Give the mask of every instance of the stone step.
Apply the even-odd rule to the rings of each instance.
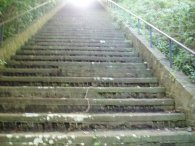
[[[39,32],[56,31],[60,31],[64,32],[69,31],[85,31],[83,30],[87,31],[88,30],[93,31],[110,32],[120,33],[121,36],[121,34],[120,29],[116,23],[113,24],[115,25],[104,26],[102,26],[106,24],[104,23],[100,23],[97,25],[93,23],[93,24],[89,22],[88,23],[90,24],[86,25],[82,23],[74,24],[74,21],[73,23],[65,22],[63,24],[63,21],[68,21],[66,20],[60,20],[62,21],[57,20],[55,21],[60,21],[56,23],[54,22],[47,23],[49,24],[44,28],[39,31]]]
[[[118,32],[114,30],[110,31],[105,31],[100,29],[98,30],[95,29],[91,30],[83,30],[85,29],[81,30],[82,29],[78,30],[68,29],[70,30],[52,30],[54,31],[50,30],[44,31],[40,30],[37,34],[38,35],[50,35],[50,34],[54,35],[52,34],[57,35],[80,35],[82,34],[84,36],[91,35],[95,34],[95,36],[98,35],[108,36],[113,35],[113,36],[117,35],[125,37],[120,33],[122,32]]]
[[[54,40],[50,41],[32,41],[32,40],[27,42],[26,44],[31,45],[37,44],[40,45],[53,45],[58,44],[62,45],[77,44],[75,45],[80,44],[89,44],[89,45],[93,44],[97,44],[102,45],[102,44],[111,45],[123,44],[130,45],[127,43],[131,42],[129,41],[112,40],[110,41],[106,40],[108,41],[102,40],[81,40],[79,39],[75,40],[71,40],[65,39],[67,40],[58,40],[52,41]]]
[[[0,112],[3,113],[7,112],[16,113],[27,112],[34,113],[32,112],[42,113],[46,112],[59,113],[64,113],[85,112],[96,113],[100,112],[104,113],[105,112],[113,113],[114,112],[124,112],[122,113],[131,112],[153,112],[174,111],[174,100],[169,98],[161,98],[157,99],[147,98],[137,99],[133,98],[129,99],[96,99],[92,98],[88,99],[70,98],[46,98],[48,99],[38,97],[36,98],[23,97],[19,98],[11,97],[4,97],[6,98],[1,97],[0,100]]]
[[[78,67],[79,68],[82,70],[89,70],[99,69],[97,68],[102,69],[108,72],[114,70],[120,70],[121,72],[122,68],[125,72],[125,70],[131,70],[132,72],[136,71],[135,72],[143,69],[144,71],[146,68],[147,64],[143,63],[128,63],[110,62],[73,62],[55,61],[18,61],[10,60],[6,65],[6,67],[10,67],[28,69],[26,68],[39,69],[39,68],[46,69],[55,69],[60,70],[60,68],[66,72],[71,71],[71,70],[76,71]],[[122,74],[123,78],[125,74],[128,76],[129,74],[131,77],[131,72],[127,72],[129,73],[117,72],[118,75]],[[99,70],[96,75],[97,76],[98,74],[101,70]],[[105,71],[104,74],[105,77],[107,75]],[[118,68],[121,66],[121,69]],[[137,73],[140,75],[143,75],[141,74]],[[150,70],[148,69],[147,69],[148,71]],[[95,73],[97,72],[95,71],[94,71]],[[112,75],[109,76],[112,77]],[[120,77],[119,75],[118,77]]]
[[[22,86],[14,87],[4,86],[0,86],[0,97],[22,97],[26,96],[30,97],[34,97],[55,98],[113,98],[111,99],[118,98],[161,98],[165,96],[165,88],[163,87],[56,87],[50,86],[46,87],[38,86],[34,87]]]
[[[77,31],[82,30],[80,31],[89,29],[92,30],[98,30],[107,31],[116,32],[118,30],[121,30],[114,25],[111,25],[111,27],[108,26],[102,27],[103,22],[101,25],[101,21],[99,24],[95,25],[95,24],[84,25],[81,27],[77,27],[79,26],[83,24],[84,23],[73,24],[72,26],[69,24],[72,24],[72,22],[70,23],[68,22],[64,23],[58,22],[60,23],[55,23],[54,21],[59,21],[57,20],[51,20],[48,24],[48,25],[41,29],[41,31],[54,30],[54,31],[57,30],[57,31],[60,30],[66,31],[67,30],[73,30]],[[65,20],[61,20],[63,21],[67,21],[68,18],[66,16]],[[71,21],[70,19],[73,19],[71,18],[68,20]],[[58,26],[56,29],[55,26]],[[120,31],[118,32],[122,33]],[[94,20],[96,20],[95,18]]]
[[[129,43],[132,41],[130,40],[125,38],[125,36],[121,35],[121,36],[110,34],[111,35],[107,34],[107,35],[102,34],[102,37],[99,33],[93,32],[97,34],[93,34],[95,35],[88,33],[90,34],[81,35],[79,34],[80,32],[73,34],[75,33],[67,34],[63,33],[61,34],[57,32],[49,33],[41,33],[38,35],[36,35],[28,41],[33,42],[39,42],[44,41],[44,40],[48,42],[53,40],[55,42],[59,42],[63,40],[66,42],[72,41],[73,42],[77,42],[75,41],[82,42],[93,42],[100,43],[101,40],[101,43]],[[52,35],[52,36],[46,36],[48,35]],[[114,35],[113,36],[113,37],[110,36]],[[51,34],[55,34],[53,35]]]
[[[10,144],[16,146],[30,146],[28,145],[37,146],[62,146],[66,145],[73,146],[117,146],[121,145],[128,146],[139,146],[137,145],[152,146],[193,146],[195,142],[195,132],[189,132],[185,129],[171,130],[167,129],[163,130],[114,130],[88,131],[84,131],[66,132],[68,133],[60,132],[36,132],[32,133],[28,132],[6,133],[0,133],[0,143],[4,146],[10,146]]]
[[[10,76],[12,77],[6,76],[0,76],[0,85],[3,86],[37,86],[54,86],[73,87],[80,87],[101,86],[99,87],[114,86],[126,87],[137,86],[142,86],[146,87],[153,86],[157,85],[157,79],[153,77],[154,78],[113,78],[101,77],[103,78],[97,77],[91,77],[93,78],[87,77],[37,77],[39,76],[33,77],[18,77]]]
[[[82,39],[80,40],[87,39],[92,40],[90,39],[99,40],[106,40],[104,41],[109,40],[123,40],[124,42],[125,38],[124,37],[118,36],[109,37],[103,36],[93,35],[95,36],[77,36],[79,35],[75,36],[70,36],[68,35],[64,36],[66,35],[62,36],[61,35],[59,36],[48,36],[44,35],[46,36],[35,35],[35,36],[30,39],[35,41],[50,40],[60,40],[58,39],[63,40],[69,39],[73,40]]]
[[[110,52],[104,51],[106,52],[102,51],[87,51],[83,50],[79,51],[75,50],[70,51],[60,50],[53,51],[51,50],[19,50],[21,51],[17,51],[16,55],[43,55],[47,56],[45,55],[56,56],[54,55],[58,56],[62,56],[66,55],[71,56],[83,56],[81,55],[88,56],[86,55],[91,56],[108,56],[121,57],[125,56],[123,57],[137,57],[138,55],[138,53],[130,52]]]
[[[152,77],[151,71],[148,69],[142,68],[140,65],[140,68],[135,68],[131,67],[127,68],[125,67],[121,67],[113,66],[113,68],[106,67],[100,66],[94,65],[96,66],[80,65],[71,66],[69,65],[65,66],[65,63],[63,68],[62,66],[59,68],[34,68],[31,66],[33,68],[8,68],[3,69],[0,73],[0,75],[5,76],[45,76],[56,77],[54,76],[63,77],[61,76],[70,77],[97,77],[118,78],[124,77],[129,78],[141,78]],[[27,64],[26,64],[26,67],[29,65]],[[142,74],[139,73],[142,72]],[[123,72],[120,71],[122,70]]]
[[[124,62],[141,63],[142,61],[143,60],[139,57],[111,57],[105,56],[107,57],[101,56],[102,57],[94,56],[87,56],[89,55],[83,56],[52,56],[36,55],[37,56],[29,55],[16,55],[10,58],[13,60],[18,61],[68,61],[73,62],[71,61],[78,62]]]
[[[92,51],[103,52],[101,51],[106,52],[125,52],[129,53],[135,51],[131,48],[122,48],[106,47],[102,47],[104,46],[98,47],[83,47],[67,46],[69,47],[65,46],[24,46],[23,45],[22,50],[45,50],[52,51],[50,50],[57,51],[61,51],[59,50],[63,51],[61,50],[66,51]]]
[[[17,61],[9,60],[6,65],[8,66],[17,65],[15,66],[20,65],[25,66],[25,65],[30,67],[32,65],[36,65],[45,66],[49,65],[53,66],[53,68],[63,67],[64,68],[70,67],[75,68],[79,67],[88,68],[98,68],[96,67],[105,68],[118,68],[119,70],[120,66],[122,69],[138,69],[136,70],[142,69],[146,69],[147,63],[125,63],[113,62],[115,63],[109,62],[77,62],[63,62],[55,61],[51,62],[41,61],[32,62],[28,61]],[[19,66],[18,67],[19,69]]]
[[[103,40],[101,41],[107,41],[105,42],[110,41],[123,41],[124,43],[125,38],[117,37],[111,37],[113,38],[107,37],[100,37],[102,38],[98,37],[91,37],[81,36],[83,37],[74,36],[58,37],[54,38],[56,37],[48,36],[43,37],[36,35],[29,40],[31,40],[37,42],[46,41],[44,42],[51,41],[65,41],[70,40],[75,41],[79,39],[80,40],[88,40],[95,41],[99,41]]]
[[[76,33],[78,34],[74,33],[69,34],[71,33],[59,33],[61,34],[57,33],[40,33],[35,36],[39,35],[40,37],[44,37],[48,38],[47,37],[51,38],[62,37],[72,36],[81,37],[86,37],[95,38],[97,37],[101,39],[101,38],[106,37],[124,37],[124,35],[120,34],[121,35],[117,34],[113,35],[115,34],[105,34],[107,33],[103,34],[99,33],[100,34],[95,33],[83,34]],[[48,36],[51,35],[50,37]]]
[[[51,131],[55,130],[68,131],[82,130],[117,129],[153,129],[160,128],[158,129],[168,128],[181,127],[185,126],[185,114],[181,113],[174,113],[159,112],[155,113],[111,113],[113,114],[107,113],[15,113],[17,114],[11,113],[0,113],[0,129],[6,131],[15,131],[16,129],[19,131],[27,131],[31,130],[40,131]]]
[[[33,45],[29,43],[29,45],[27,42],[26,46],[27,46],[31,45],[36,47],[37,46],[44,46],[48,47],[46,46],[55,47],[59,46],[74,47],[106,47],[121,48],[128,48],[132,46],[133,45],[131,45],[127,43],[109,43],[111,44],[107,43],[92,43],[94,42],[88,43],[81,42],[79,43],[80,42],[76,43],[66,43],[62,42],[56,43],[46,43],[48,42],[40,44],[35,44]]]

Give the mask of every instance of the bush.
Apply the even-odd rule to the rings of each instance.
[[[129,9],[136,14],[140,16],[158,28],[162,30],[180,42],[184,44],[190,48],[195,51],[195,14],[195,1],[193,0],[138,0],[115,0],[120,4]],[[175,45],[173,47],[174,56],[173,57],[173,63],[177,69],[182,70],[185,74],[189,76],[193,83],[195,80],[195,57],[191,56],[180,47]],[[168,40],[154,33],[153,44],[158,48],[169,58]],[[126,16],[122,15],[123,19],[127,20]],[[148,38],[148,36],[145,37]]]

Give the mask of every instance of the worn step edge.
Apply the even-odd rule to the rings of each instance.
[[[87,90],[90,90],[91,92],[106,93],[163,93],[165,92],[165,88],[163,87],[54,87],[50,86],[46,87],[32,87],[22,86],[14,87],[0,86],[0,91],[6,91],[6,90],[11,92],[11,91],[15,90],[20,91],[20,90],[28,92],[28,90],[37,91],[45,91],[47,90],[52,91],[71,92],[82,92],[86,93]]]
[[[164,121],[184,121],[185,119],[185,114],[181,113],[111,113],[113,114],[107,113],[98,113],[94,114],[84,113],[73,113],[69,114],[63,113],[25,113],[21,114],[17,113],[18,114],[8,113],[0,113],[0,121],[5,122],[14,122],[18,121],[33,122],[59,122],[82,123],[117,123],[136,122],[148,122],[159,121],[157,122]]]
[[[71,47],[75,48],[76,47],[83,47],[87,48],[88,47],[92,47],[97,48],[95,47],[104,48],[109,48],[107,47],[114,48],[128,48],[133,46],[129,44],[99,44],[95,43],[97,44],[93,43],[95,44],[90,43],[92,44],[86,43],[77,43],[79,44],[66,43],[62,44],[58,43],[59,44],[55,44],[51,45],[53,44],[37,45],[39,44],[30,45],[26,44],[26,47],[32,46],[33,47],[45,47],[50,48],[48,47],[53,48],[54,48],[62,46],[71,48]]]
[[[105,62],[109,61],[116,62],[114,61],[123,62],[134,62],[141,63],[142,61],[142,59],[138,57],[110,57],[106,56],[106,57],[88,56],[59,56],[61,57],[57,56],[45,56],[41,55],[37,56],[32,56],[16,55],[17,56],[13,56],[12,59],[19,61],[25,61],[23,60],[28,61],[58,61],[56,60],[63,61],[84,61],[93,62],[91,61],[102,62],[102,61]]]
[[[35,133],[37,132],[31,133],[28,132],[24,133],[1,133],[0,136],[0,141],[1,143],[6,142],[13,142],[13,145],[18,144],[16,143],[37,145],[37,144],[41,145],[42,144],[49,145],[61,143],[62,144],[80,144],[88,146],[92,146],[96,143],[100,143],[101,145],[110,146],[128,145],[135,144],[144,144],[149,145],[147,144],[151,143],[155,144],[151,146],[160,146],[160,144],[173,143],[179,144],[186,143],[186,146],[191,143],[191,144],[195,143],[195,132],[188,132],[184,130],[131,130],[121,131],[117,130],[113,131],[108,130],[106,131],[82,131],[63,133],[65,132],[55,132]]]
[[[98,83],[158,83],[157,78],[153,77],[154,78],[116,78],[98,77],[92,77],[94,78],[86,77],[36,77],[15,77],[13,76],[9,77],[4,76],[0,76],[0,82],[45,82],[49,83],[50,82],[62,83],[66,82],[71,83],[91,83],[89,82]]]
[[[136,68],[142,68],[146,67],[147,64],[143,63],[130,63],[126,62],[128,63],[124,63],[114,62],[116,63],[110,62],[70,62],[56,61],[50,62],[52,61],[38,61],[34,62],[28,61],[17,61],[11,60],[7,62],[7,65],[11,64],[14,65],[14,64],[17,65],[21,65],[19,64],[24,65],[49,65],[60,66],[62,65],[66,67],[69,66],[90,66],[94,67],[98,66],[103,67],[107,67],[105,66],[112,68],[117,66],[119,67]]]
[[[85,46],[87,47],[80,46],[82,47],[70,46],[34,46],[26,45],[21,48],[24,50],[46,50],[44,49],[53,50],[71,50],[69,51],[77,50],[82,51],[80,50],[87,51],[105,51],[120,52],[131,52],[135,49],[131,48],[120,48],[106,47],[108,48],[104,47],[93,47]]]
[[[106,52],[100,51],[102,52],[98,51],[74,51],[76,50],[70,51],[63,51],[65,50],[59,51],[61,50],[57,51],[43,50],[38,51],[34,50],[30,51],[32,50],[21,50],[17,52],[16,55],[48,55],[52,56],[57,55],[61,56],[64,55],[83,55],[102,56],[129,56],[129,57],[134,56],[138,56],[138,53],[130,52],[129,53],[125,52]]]
[[[84,40],[80,39],[68,40],[69,39],[60,40],[54,39],[56,40],[47,40],[49,41],[45,40],[41,40],[37,41],[30,40],[26,43],[30,45],[31,44],[44,44],[49,43],[47,44],[64,43],[62,44],[67,43],[74,43],[72,44],[79,43],[87,43],[91,44],[91,43],[106,44],[113,44],[117,43],[115,44],[119,43],[123,44],[124,43],[128,43],[129,41],[124,40],[126,39],[122,40],[102,40],[86,39],[82,39]]]
[[[102,106],[107,105],[126,106],[124,105],[133,106],[141,106],[141,105],[145,106],[149,105],[150,106],[173,106],[174,104],[174,100],[169,98],[153,99],[146,98],[144,99],[121,99],[95,99],[91,98],[89,99],[67,98],[51,98],[47,99],[43,98],[36,97],[38,98],[24,97],[20,98],[8,97],[5,98],[1,97],[0,100],[0,105],[4,105],[5,104],[9,105],[10,104],[14,104],[17,106],[26,104],[39,105],[88,105],[88,101],[92,106],[95,105],[100,105]]]
[[[92,38],[83,36],[83,37],[72,36],[62,37],[55,38],[53,37],[46,37],[48,36],[44,37],[35,36],[31,38],[30,41],[39,42],[44,41],[48,42],[46,41],[57,41],[70,40],[75,41],[79,39],[82,40],[87,40],[85,39],[89,40],[98,41],[102,40],[109,41],[116,41],[114,40],[120,41],[124,41],[125,39],[126,38],[117,37],[119,38],[115,37],[111,37],[113,38],[107,37],[102,37],[101,39],[98,37],[94,37]]]
[[[55,69],[56,68],[51,69],[45,68],[5,68],[2,70],[0,70],[0,73],[7,73],[5,72],[12,73],[48,73],[52,72],[54,73],[60,70],[60,71],[64,72],[76,70],[81,69],[81,71],[84,70],[91,71],[89,70],[93,71],[91,72],[98,71],[100,68],[102,72],[105,71],[107,72],[112,71],[113,73],[119,71],[123,70],[123,73],[138,73],[142,72],[142,74],[148,74],[152,72],[150,70],[145,68],[144,66],[139,68],[131,68],[133,67],[126,68],[121,66],[120,68],[115,66],[116,67],[112,66],[112,69],[109,69],[109,67],[100,67],[93,65],[92,67],[91,65],[79,66],[78,65],[73,68],[73,66],[69,65],[67,65],[66,68],[61,67],[59,70],[59,68]],[[68,70],[68,67],[72,67],[70,68]]]

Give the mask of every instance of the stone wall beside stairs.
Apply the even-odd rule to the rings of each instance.
[[[62,8],[63,8],[66,3],[64,2],[58,2],[56,6],[50,11],[43,16],[39,18],[36,20],[23,31],[20,33],[6,40],[0,48],[0,60],[2,60],[6,61],[10,59],[10,57],[14,55],[18,49],[22,46],[34,35],[41,29],[43,25],[47,23],[47,21],[51,18]],[[0,65],[0,69],[3,68],[3,65]]]
[[[128,39],[132,41],[134,47],[140,54],[147,63],[149,68],[151,68],[154,75],[158,78],[161,85],[166,87],[167,96],[174,97],[175,101],[176,110],[178,110],[186,113],[186,120],[188,125],[194,127],[195,127],[195,85],[190,82],[189,78],[182,73],[178,71],[174,70],[169,67],[169,62],[163,54],[156,48],[155,47],[151,48],[150,47],[149,43],[140,35],[128,26],[128,25],[121,21],[115,16],[113,16],[113,19],[119,23],[120,27],[123,31]]]

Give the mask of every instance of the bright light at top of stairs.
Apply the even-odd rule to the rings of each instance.
[[[81,8],[86,8],[90,6],[90,4],[91,6],[94,1],[95,0],[93,0],[69,0],[67,1],[76,7]]]

